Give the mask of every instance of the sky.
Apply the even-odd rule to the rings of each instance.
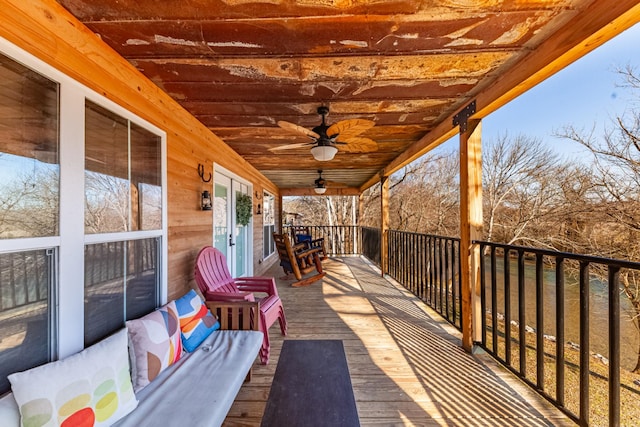
[[[528,91],[483,119],[482,124],[482,135],[483,143],[488,143],[506,134],[511,136],[522,135],[538,138],[563,157],[573,158],[586,157],[584,149],[577,143],[562,139],[553,135],[568,125],[590,132],[595,125],[595,135],[603,135],[605,127],[612,127],[612,119],[621,114],[632,106],[631,97],[626,89],[619,87],[621,79],[615,70],[631,64],[640,74],[640,23],[632,27]],[[442,144],[439,149],[450,151],[458,148],[459,140],[457,136]],[[636,109],[638,100],[636,95]]]

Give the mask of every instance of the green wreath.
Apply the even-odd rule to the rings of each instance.
[[[252,214],[252,200],[250,196],[245,194],[238,193],[236,200],[236,220],[238,225],[245,226],[249,224]]]

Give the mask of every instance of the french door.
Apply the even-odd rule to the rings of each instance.
[[[239,195],[243,194],[251,196],[251,188],[249,184],[216,165],[214,176],[214,194],[213,207],[214,223],[213,238],[214,246],[225,255],[228,267],[233,277],[249,276],[252,272],[252,265],[251,261],[252,249],[250,242],[251,228],[251,220],[248,225],[237,224],[236,202]]]

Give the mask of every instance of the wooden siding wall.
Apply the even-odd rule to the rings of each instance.
[[[200,211],[200,193],[206,189],[213,190],[211,183],[203,183],[197,173],[198,163],[210,166],[214,161],[254,184],[254,192],[264,189],[278,195],[278,188],[145,77],[104,43],[54,0],[5,0],[0,11],[0,36],[4,38],[69,76],[165,131],[167,135],[168,248],[168,299],[180,297],[193,283],[193,265],[198,249],[212,242],[213,226],[211,212]],[[254,271],[264,271],[268,266],[256,264],[262,253],[262,217],[254,214],[254,242],[259,243],[254,250]]]
[[[262,212],[264,209],[264,198],[257,200],[255,196],[256,190],[261,196],[264,190],[266,190],[273,194],[278,194],[273,192],[268,188],[262,188],[254,185],[254,193],[253,197],[254,203],[254,211],[253,222],[254,226],[253,231],[253,240],[254,244],[253,248],[254,252],[253,253],[254,275],[258,276],[265,275],[267,271],[278,259],[277,255],[273,254],[266,261],[263,257],[263,215],[256,215],[255,212],[258,202],[261,206]],[[276,218],[276,224],[278,224],[279,218],[278,216],[280,211],[279,206],[281,199],[275,196],[274,201],[274,211]]]

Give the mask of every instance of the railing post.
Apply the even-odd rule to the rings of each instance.
[[[483,223],[482,212],[482,178],[481,151],[481,120],[468,120],[466,130],[460,134],[460,255],[462,267],[462,291],[461,298],[462,304],[461,321],[463,337],[462,346],[467,351],[471,351],[474,341],[480,341],[482,332],[480,328],[482,317],[479,295],[480,291],[479,275],[480,255],[479,245],[472,245],[472,241],[481,239]]]
[[[609,426],[620,426],[620,326],[620,294],[619,285],[620,269],[616,266],[609,266],[608,271],[609,323]]]
[[[388,177],[381,174],[380,178],[381,186],[381,246],[380,250],[381,260],[380,258],[381,275],[384,276],[388,271],[388,239],[389,217],[389,186]]]

